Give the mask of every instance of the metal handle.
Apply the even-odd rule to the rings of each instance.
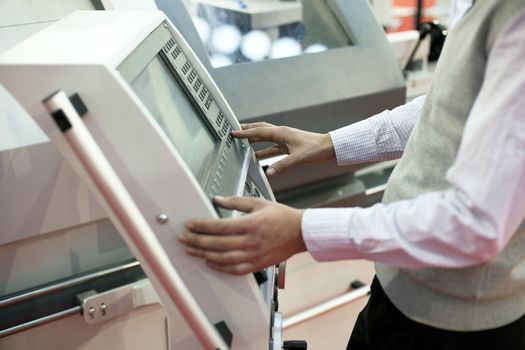
[[[229,348],[211,323],[170,261],[151,228],[104,154],[83,122],[66,94],[60,90],[42,102],[56,121],[70,147],[99,190],[117,221],[117,226],[127,232],[122,236],[152,280],[161,288],[159,295],[165,295],[170,299],[162,301],[173,303],[178,309],[205,349],[213,350]]]

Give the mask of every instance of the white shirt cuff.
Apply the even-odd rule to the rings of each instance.
[[[323,208],[321,209],[306,209],[302,217],[302,234],[307,249],[315,260],[320,261],[331,261],[345,259],[357,259],[362,258],[353,245],[349,235],[349,225],[351,218],[352,209],[344,208]]]
[[[377,158],[378,154],[378,150],[376,145],[374,132],[369,120],[366,119],[361,121],[339,129],[329,132],[334,148],[338,165],[348,165],[359,164]]]

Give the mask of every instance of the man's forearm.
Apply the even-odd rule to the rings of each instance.
[[[338,164],[341,165],[349,165],[377,161],[396,159],[400,157],[402,154],[411,132],[421,113],[426,96],[421,96],[410,102],[394,109],[385,111],[362,121],[353,124],[330,132]]]

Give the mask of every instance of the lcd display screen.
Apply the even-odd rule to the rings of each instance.
[[[187,95],[159,55],[156,55],[148,64],[142,72],[132,81],[131,86],[169,138],[201,185],[204,186],[208,178],[213,160],[217,152],[219,142],[211,133]]]

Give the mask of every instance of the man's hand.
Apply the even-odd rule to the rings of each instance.
[[[234,218],[216,219],[196,219],[186,222],[186,231],[179,235],[180,241],[187,245],[186,252],[190,255],[205,259],[209,267],[218,271],[239,275],[259,271],[267,266],[274,265],[286,260],[292,255],[306,250],[301,231],[301,220],[303,211],[261,199],[237,197],[216,197],[215,201],[217,205],[227,209],[234,209],[248,213],[248,215]]]
[[[329,134],[321,134],[308,132],[288,127],[280,126],[279,127],[265,122],[259,123],[241,124],[242,130],[232,131],[232,135],[237,138],[248,139],[250,143],[263,142],[272,142],[277,144],[255,153],[258,159],[263,159],[280,155],[289,154],[285,158],[273,164],[267,169],[266,174],[270,176],[281,173],[287,169],[301,164],[327,161],[335,159],[335,151]]]

